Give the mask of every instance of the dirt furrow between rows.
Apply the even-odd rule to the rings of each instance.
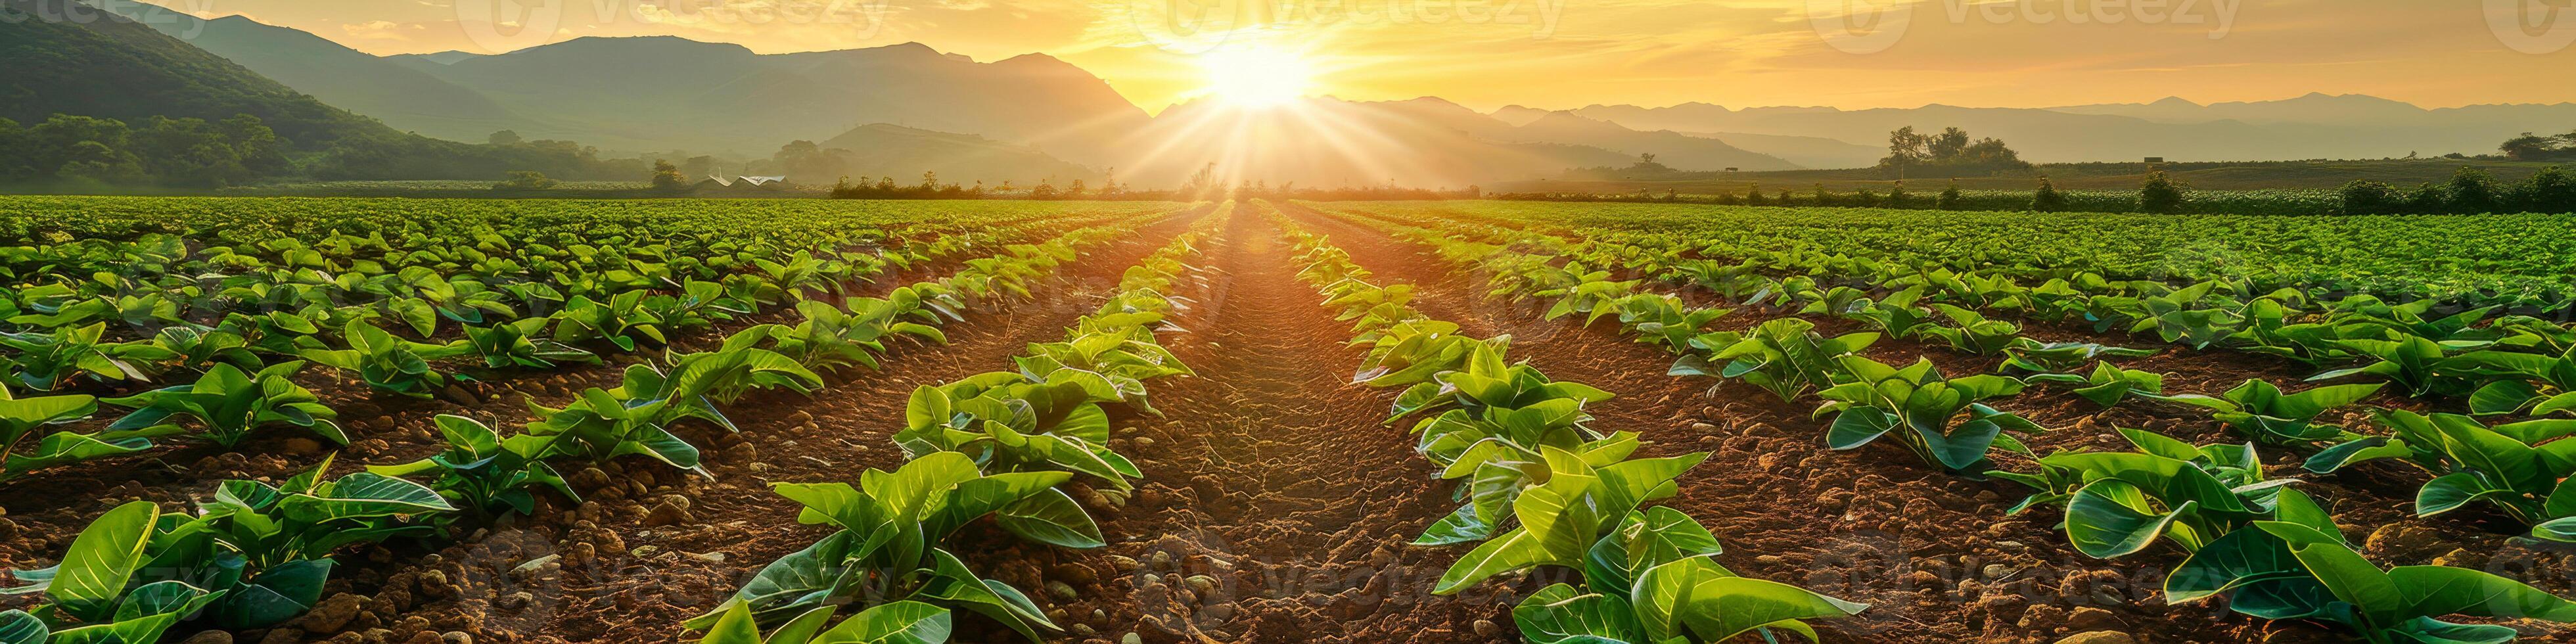
[[[1404,546],[1420,529],[1452,507],[1402,430],[1379,425],[1392,394],[1348,384],[1361,354],[1344,346],[1349,326],[1334,320],[1311,288],[1294,277],[1301,268],[1276,228],[1259,217],[1240,215],[1206,249],[1212,284],[1177,322],[1189,331],[1165,340],[1200,376],[1155,383],[1166,418],[1144,418],[1130,440],[1147,476],[1134,502],[1102,526],[1105,533],[1127,540],[1069,562],[1098,579],[1080,590],[1146,642],[1482,642],[1477,620],[1503,620],[1509,605],[1486,596],[1436,597],[1429,592],[1455,553]],[[1123,632],[1101,632],[1102,641],[1115,641]]]

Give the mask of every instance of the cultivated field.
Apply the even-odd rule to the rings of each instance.
[[[0,439],[0,565],[11,573],[0,644],[43,642],[1498,642],[2088,642],[2563,641],[2576,637],[2576,490],[2576,331],[2561,321],[2576,290],[2576,216],[2318,217],[2098,215],[1516,202],[631,201],[0,197]]]

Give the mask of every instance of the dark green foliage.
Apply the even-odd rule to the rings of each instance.
[[[2447,185],[2448,199],[2451,212],[2459,214],[2481,214],[2499,211],[2498,192],[2495,180],[2487,171],[2473,167],[2464,167],[2458,171]]]
[[[1909,125],[1890,134],[1890,155],[1880,161],[1879,168],[1893,175],[1902,176],[1907,172],[1954,176],[1967,175],[1989,175],[1999,171],[2027,169],[2032,165],[2020,160],[2017,153],[1999,139],[1989,138],[1972,140],[1968,133],[1958,127],[1951,127],[1938,134],[1919,134]]]
[[[2185,187],[2175,181],[2163,170],[2155,170],[2149,174],[2140,191],[2140,207],[2143,212],[2161,214],[2169,214],[2177,212],[2181,209],[2186,198]]]
[[[2031,206],[2031,210],[2039,212],[2062,212],[2067,210],[2067,200],[2063,193],[2056,190],[2052,182],[2047,177],[2040,177],[2037,189],[2034,194]]]
[[[652,187],[656,189],[671,190],[682,188],[687,185],[687,181],[676,166],[665,160],[656,159],[653,163],[652,172],[649,179]]]

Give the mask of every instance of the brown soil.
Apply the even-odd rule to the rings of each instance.
[[[1210,245],[1206,293],[1177,323],[1191,331],[1165,340],[1201,377],[1153,383],[1167,417],[1141,419],[1130,443],[1148,477],[1134,503],[1104,522],[1104,531],[1123,540],[1100,552],[1067,553],[1065,564],[1097,582],[1077,584],[1088,603],[1149,642],[1489,642],[1474,629],[1478,619],[1499,619],[1510,604],[1492,596],[1436,597],[1429,592],[1454,554],[1402,545],[1453,507],[1402,429],[1380,426],[1391,394],[1348,383],[1362,356],[1344,345],[1348,326],[1333,319],[1311,287],[1297,280],[1294,252],[1264,218],[1242,214]],[[1122,634],[1102,628],[1104,642]]]

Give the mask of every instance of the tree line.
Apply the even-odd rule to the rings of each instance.
[[[2376,181],[2353,181],[2340,190],[2341,214],[2473,214],[2530,212],[2539,213],[2576,213],[2576,176],[2553,164],[2518,182],[2500,182],[2484,169],[2463,166],[2448,182],[2422,184],[2412,187],[2399,187]]]

